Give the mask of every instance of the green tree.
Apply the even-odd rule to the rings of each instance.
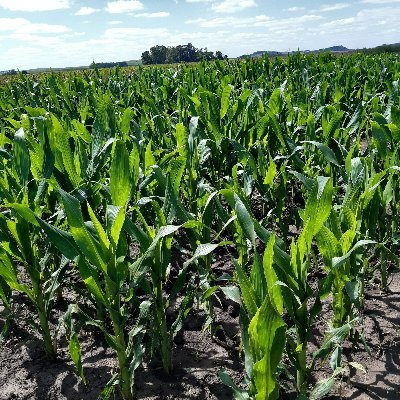
[[[146,51],[142,53],[141,59],[143,64],[146,65],[152,64],[153,62],[152,58],[149,51]]]
[[[153,64],[165,64],[167,59],[167,52],[168,50],[166,46],[161,45],[157,45],[150,48],[150,53],[152,60]]]

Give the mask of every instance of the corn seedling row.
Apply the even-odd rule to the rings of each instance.
[[[159,360],[166,374],[174,374],[173,338],[183,329],[186,315],[200,303],[207,314],[205,328],[213,338],[218,332],[212,304],[224,295],[240,307],[241,352],[244,381],[238,387],[224,371],[220,371],[221,380],[231,388],[235,399],[275,400],[289,387],[299,400],[324,398],[332,389],[336,378],[344,371],[341,350],[344,340],[360,341],[364,336],[360,322],[363,318],[365,284],[378,272],[383,292],[387,287],[389,276],[399,266],[400,170],[400,61],[398,55],[336,57],[330,54],[308,55],[297,54],[271,60],[266,58],[164,67],[84,71],[66,74],[18,75],[0,86],[0,298],[4,326],[1,338],[11,334],[18,319],[14,312],[18,292],[25,295],[36,311],[32,318],[48,358],[56,359],[59,334],[65,334],[78,375],[86,382],[80,342],[82,328],[98,330],[115,353],[118,371],[101,393],[105,399],[116,389],[125,400],[135,397],[135,372],[145,360]],[[85,297],[85,305],[71,303],[61,320],[63,328],[57,334],[51,315],[70,275],[79,278],[75,290]],[[314,328],[324,306],[333,312],[319,347],[311,352]],[[215,255],[230,249],[231,271],[219,277],[212,265]],[[313,371],[321,365],[330,365],[332,375],[312,386]],[[172,321],[167,312],[178,300],[180,307]]]

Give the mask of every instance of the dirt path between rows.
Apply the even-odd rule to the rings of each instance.
[[[18,325],[15,325],[8,339],[0,345],[0,400],[23,399],[48,400],[53,399],[61,400],[96,399],[116,368],[113,354],[93,332],[85,332],[81,337],[87,383],[86,387],[75,374],[65,341],[61,340],[59,344],[59,359],[53,362],[46,359],[41,349],[40,343],[28,324],[22,322],[28,319],[29,311],[24,304],[19,304],[19,313],[22,317]],[[222,338],[228,345],[224,346],[210,339],[210,334],[201,330],[204,316],[201,311],[193,312],[185,325],[184,334],[179,336],[174,351],[174,360],[175,370],[172,376],[166,377],[157,365],[146,365],[137,372],[136,380],[137,398],[143,400],[170,399],[233,399],[230,390],[221,383],[217,374],[219,370],[225,369],[237,384],[242,380],[243,364],[234,349],[238,342],[238,318],[226,301],[216,308],[217,322],[221,325]],[[366,372],[351,367],[348,372],[337,384],[334,393],[326,398],[333,400],[345,399],[360,400],[398,400],[400,396],[400,274],[394,274],[391,278],[389,289],[386,293],[381,293],[378,285],[367,285],[366,292],[365,311],[363,324],[370,353],[362,346],[351,350],[351,343],[346,343],[343,354],[351,354],[344,360],[356,362],[364,367]],[[316,373],[323,375],[323,371]]]

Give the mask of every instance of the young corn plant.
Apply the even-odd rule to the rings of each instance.
[[[20,128],[14,136],[12,152],[9,156],[9,161],[4,166],[4,173],[0,180],[0,185],[3,196],[2,203],[2,212],[0,216],[0,251],[1,255],[0,266],[0,274],[2,287],[1,296],[10,313],[10,289],[24,293],[36,309],[39,322],[31,321],[42,336],[45,352],[49,358],[56,358],[56,344],[50,328],[50,315],[52,310],[54,295],[59,286],[66,267],[65,263],[45,240],[38,223],[29,207],[33,208],[39,215],[50,211],[46,206],[46,190],[42,185],[28,179],[32,178],[31,169],[36,170],[36,174],[44,179],[52,172],[52,162],[47,159],[41,158],[32,146],[32,142],[27,139],[23,128]]]
[[[45,243],[39,225],[35,220],[33,215],[28,216],[29,209],[26,205],[17,204],[9,206],[14,208],[16,217],[5,218],[2,214],[0,224],[0,236],[2,244],[0,251],[0,275],[10,289],[24,293],[36,309],[39,322],[31,321],[42,337],[45,352],[49,358],[54,359],[57,355],[55,338],[51,331],[50,319],[56,292],[60,285],[67,266],[66,260],[60,259],[52,247]],[[17,260],[24,273],[22,275],[13,260]],[[21,218],[21,214],[26,215]]]
[[[236,217],[235,224],[237,231],[237,235],[242,237],[242,242],[248,240],[250,247],[253,251],[253,264],[248,274],[246,264],[248,257],[240,257],[236,263],[236,274],[243,300],[240,318],[241,322],[242,342],[245,358],[246,373],[249,386],[248,392],[241,390],[233,384],[225,373],[220,374],[222,380],[232,387],[237,399],[251,398],[262,399],[279,399],[279,385],[277,378],[277,369],[281,360],[286,340],[286,325],[283,320],[283,300],[280,286],[272,265],[274,257],[274,248],[278,248],[281,257],[284,253],[279,247],[283,243],[264,229],[249,212],[243,200],[234,191],[226,189],[221,192],[226,200],[235,211]],[[266,246],[263,260],[259,255],[256,240],[261,237]],[[232,287],[223,291],[234,301],[241,303]]]
[[[156,216],[153,227],[148,223],[140,210],[136,210],[138,223],[142,223],[144,229],[140,229],[131,225],[131,232],[134,237],[140,244],[141,255],[130,267],[130,272],[134,280],[141,279],[146,279],[147,292],[152,298],[151,304],[152,316],[152,324],[151,329],[153,346],[161,357],[164,369],[166,373],[170,373],[173,367],[172,356],[172,340],[176,333],[177,325],[173,325],[170,330],[167,324],[167,310],[170,301],[173,297],[165,293],[164,286],[169,278],[169,274],[172,240],[172,234],[181,227],[168,224],[164,212],[156,200],[147,199],[155,211]],[[140,204],[147,204],[146,199],[142,198]],[[150,275],[150,279],[145,277],[146,273]]]
[[[116,352],[119,368],[118,383],[123,399],[128,400],[133,398],[133,383],[134,372],[140,362],[142,351],[140,345],[135,344],[135,333],[141,333],[134,329],[128,334],[126,330],[126,322],[129,315],[129,297],[124,296],[129,275],[129,267],[130,263],[126,236],[123,230],[128,202],[130,198],[131,190],[129,155],[124,144],[120,141],[116,141],[113,146],[109,185],[111,202],[106,208],[105,223],[104,225],[87,202],[87,210],[90,220],[85,222],[79,200],[61,189],[58,190],[69,227],[68,233],[39,219],[40,226],[45,230],[50,239],[68,259],[73,261],[78,265],[80,275],[89,292],[103,308],[105,317],[111,321],[111,332],[108,327],[105,320],[95,320],[86,314],[75,305],[71,305],[65,319],[67,331],[70,341],[70,352],[80,375],[84,380],[78,337],[72,323],[75,313],[84,323],[96,326],[103,332],[108,343]],[[146,314],[147,303],[141,303],[142,313]],[[139,350],[133,351],[134,346]]]
[[[260,353],[255,352],[251,342],[257,340],[255,327],[263,326],[261,322],[253,322],[252,320],[265,299],[270,302],[269,314],[281,317],[283,310],[289,316],[292,326],[288,329],[284,340],[273,337],[269,340],[282,340],[279,343],[286,348],[286,353],[296,372],[295,385],[299,398],[306,398],[309,391],[309,379],[317,360],[325,358],[337,348],[352,328],[353,321],[343,326],[337,331],[329,331],[323,345],[314,355],[311,363],[308,362],[308,347],[312,337],[312,331],[315,320],[321,310],[321,300],[329,294],[330,282],[327,277],[321,281],[316,291],[311,288],[308,278],[313,259],[312,240],[323,227],[331,212],[333,187],[330,178],[319,177],[313,185],[304,209],[300,215],[303,221],[303,229],[297,241],[292,240],[289,255],[282,249],[282,242],[267,232],[251,215],[244,201],[236,194],[226,190],[223,195],[236,212],[239,229],[239,234],[244,236],[249,241],[254,253],[253,258],[253,265],[248,275],[245,266],[239,261],[237,265],[237,277],[246,311],[245,318],[242,317],[242,339],[246,357],[252,361],[244,362],[253,368],[247,367],[250,379],[257,379],[254,374],[254,363],[260,360]],[[257,253],[256,238],[267,244],[263,263]],[[272,323],[262,329],[275,329],[282,337],[283,321],[276,319],[276,325]],[[263,391],[260,398],[275,399],[278,393],[272,388],[268,398]],[[274,365],[274,373],[282,356],[283,348],[278,359]],[[317,391],[323,390],[319,386],[313,389]]]
[[[140,256],[131,264],[130,269],[131,276],[134,281],[144,281],[143,287],[151,299],[152,316],[151,320],[152,344],[152,354],[160,355],[165,373],[171,373],[173,366],[172,350],[173,346],[173,339],[182,327],[183,321],[186,315],[190,311],[194,295],[194,282],[188,283],[188,263],[183,263],[176,280],[172,281],[170,274],[171,268],[171,253],[173,241],[173,234],[181,228],[189,228],[193,229],[201,225],[201,221],[196,221],[193,215],[187,212],[179,198],[179,184],[181,176],[168,175],[158,166],[153,166],[153,175],[161,190],[165,191],[164,197],[153,196],[149,197],[142,197],[132,208],[133,220],[127,221],[126,229],[129,234],[140,246]],[[184,297],[176,319],[171,324],[167,324],[167,311],[185,287],[185,285],[189,285],[184,292]],[[176,219],[182,223],[178,225],[173,224]],[[168,282],[172,284],[171,289],[167,289]],[[189,243],[193,244],[193,240],[189,236]],[[148,178],[147,185],[152,181]]]
[[[12,295],[12,290],[5,280],[0,276],[0,297],[2,304],[3,309],[0,314],[4,320],[4,323],[1,330],[0,337],[0,343],[6,337],[9,331],[12,320],[12,309],[11,305]]]
[[[248,239],[253,253],[253,263],[249,273],[246,265],[242,263],[249,258],[239,258],[236,263],[236,272],[242,300],[238,296],[234,287],[224,288],[224,293],[233,300],[241,304],[240,321],[242,337],[242,345],[245,359],[246,377],[244,384],[250,386],[248,390],[241,389],[234,384],[225,372],[220,372],[221,380],[232,388],[235,399],[250,399],[248,398],[274,400],[279,398],[278,368],[284,351],[286,339],[286,325],[283,320],[283,300],[280,285],[276,274],[273,268],[274,250],[281,242],[273,235],[263,229],[248,211],[243,201],[237,194],[230,190],[222,190],[223,196],[234,209],[237,217],[235,223],[239,235],[243,235],[244,240]],[[259,256],[256,241],[261,236],[265,242],[266,247],[263,259]]]

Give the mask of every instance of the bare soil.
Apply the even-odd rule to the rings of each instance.
[[[365,303],[364,319],[361,325],[365,330],[365,334],[369,355],[364,346],[353,347],[347,342],[344,349],[345,359],[349,362],[356,362],[364,366],[365,372],[350,366],[348,376],[338,383],[335,396],[328,397],[333,400],[344,399],[365,400],[369,399],[378,400],[400,400],[400,273],[395,273],[392,277],[387,291],[381,292],[378,285],[371,285],[367,287]]]
[[[25,322],[32,311],[22,296],[15,295],[15,300],[19,300],[18,313],[20,317],[7,338],[0,346],[0,400],[23,399],[69,399],[96,399],[116,369],[113,353],[94,331],[82,331],[80,335],[87,386],[76,376],[68,351],[67,344],[61,335],[58,345],[59,357],[54,362],[46,359],[39,340],[30,325]],[[201,330],[205,318],[203,310],[192,310],[185,324],[183,332],[176,340],[174,351],[174,373],[167,377],[157,363],[146,364],[138,370],[135,378],[137,398],[144,400],[167,399],[233,399],[230,389],[223,385],[218,376],[218,371],[224,368],[238,385],[242,381],[243,365],[237,351],[239,337],[238,314],[234,305],[220,294],[220,301],[215,302],[215,311],[219,332],[216,340],[212,340],[210,334]],[[387,292],[381,292],[377,284],[367,285],[364,318],[357,328],[365,330],[369,354],[363,345],[354,346],[346,341],[343,352],[345,362],[356,362],[363,366],[365,372],[349,366],[338,382],[333,393],[325,398],[330,400],[349,399],[357,400],[378,399],[394,400],[400,398],[400,274],[393,274]],[[317,380],[327,377],[328,370],[324,368],[314,374]],[[320,319],[321,331],[329,318],[329,310]],[[64,305],[60,305],[56,317],[64,311]],[[324,332],[316,332],[318,342]]]

